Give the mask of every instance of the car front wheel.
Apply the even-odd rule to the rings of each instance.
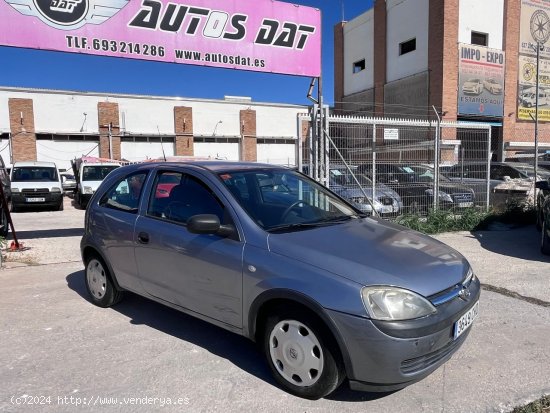
[[[276,380],[286,391],[300,397],[315,400],[323,397],[333,392],[341,383],[345,376],[338,352],[328,333],[326,333],[321,322],[301,311],[292,312],[283,310],[268,317],[264,332],[264,351],[270,368]]]
[[[95,255],[91,255],[86,262],[85,274],[86,288],[90,296],[92,302],[99,307],[109,307],[117,303],[122,299],[123,293],[116,288],[112,280],[111,275],[102,259]]]

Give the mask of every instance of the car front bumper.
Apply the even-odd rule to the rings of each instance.
[[[472,326],[456,339],[454,339],[454,323],[479,300],[480,290],[478,280],[471,288],[471,295],[467,302],[458,297],[438,307],[438,315],[432,324],[427,319],[413,320],[402,322],[380,322],[344,313],[329,310],[328,314],[336,325],[345,347],[344,361],[351,388],[355,390],[368,391],[393,391],[405,387],[426,377],[443,364],[460,348],[471,330]]]
[[[38,207],[45,206],[50,207],[59,206],[60,203],[63,202],[63,193],[53,193],[34,195],[31,193],[22,194],[22,193],[12,193],[12,202],[14,206],[19,207]],[[43,198],[45,201],[32,202],[27,201],[33,198]]]

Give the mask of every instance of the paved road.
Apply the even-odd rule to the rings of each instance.
[[[498,232],[443,234],[438,237],[466,255],[484,284],[507,289],[503,293],[482,291],[481,312],[466,343],[451,360],[426,379],[401,391],[383,395],[353,392],[344,386],[329,398],[313,402],[297,398],[282,391],[275,385],[261,356],[253,344],[243,338],[139,297],[131,296],[113,309],[99,309],[87,301],[78,249],[83,212],[72,209],[68,199],[65,212],[14,213],[16,226],[29,250],[22,253],[10,253],[0,276],[0,411],[32,411],[71,412],[76,410],[76,403],[91,403],[78,411],[162,411],[355,412],[483,412],[504,411],[550,393],[550,260],[538,253],[536,248],[537,232],[532,228]],[[19,405],[23,395],[50,397],[35,400],[46,404],[39,406]],[[29,265],[24,260],[32,254],[35,265]],[[519,298],[507,296],[513,292],[521,294]]]

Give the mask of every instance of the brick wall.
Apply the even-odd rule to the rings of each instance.
[[[374,7],[374,99],[375,105],[374,112],[376,116],[384,116],[384,88],[386,81],[386,76],[387,54],[386,47],[387,41],[386,37],[387,23],[386,2],[382,0],[375,0]]]
[[[113,145],[112,152],[112,158],[121,160],[120,137],[119,110],[119,103],[109,102],[98,102],[98,119],[100,139],[99,152],[100,157],[107,158],[111,158],[109,144],[109,124],[113,125],[112,126],[111,130],[112,138],[111,140]]]
[[[505,71],[505,85],[504,106],[503,129],[503,139],[506,142],[519,141],[534,141],[534,125],[532,121],[517,121],[517,90],[519,63],[518,60],[521,2],[516,0],[505,0],[504,9],[504,49],[506,54]],[[540,131],[543,127],[541,122]]]
[[[8,102],[11,137],[13,162],[22,161],[33,161],[37,160],[35,127],[34,120],[33,99],[8,98]],[[4,162],[10,162],[6,158]]]
[[[344,37],[343,30],[346,22],[340,22],[334,26],[334,106],[336,111],[341,111],[344,94]]]
[[[193,137],[193,112],[191,107],[176,106],[174,109],[174,130],[176,135],[175,148],[175,156],[194,156]]]
[[[257,141],[256,126],[256,111],[248,109],[240,111],[240,124],[242,140],[241,155],[241,159],[245,161],[257,161],[257,149],[256,145]]]
[[[428,65],[430,76],[430,84],[429,104],[448,113],[444,116],[444,120],[456,120],[457,116],[458,58],[458,39],[459,5],[459,0],[429,0],[429,40]]]

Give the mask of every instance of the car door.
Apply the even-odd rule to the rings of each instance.
[[[142,185],[131,192],[133,182],[144,182],[148,171],[139,171],[124,176],[117,180],[105,193],[100,199],[97,205],[93,205],[89,207],[90,230],[94,239],[100,244],[101,249],[114,271],[117,281],[122,287],[134,290],[141,290],[138,279],[134,253],[134,228],[138,213],[138,207],[142,194]]]
[[[140,215],[136,223],[135,231],[136,247],[136,260],[140,281],[144,289],[153,296],[207,317],[240,328],[242,327],[242,258],[244,243],[239,236],[227,237],[210,234],[191,234],[186,227],[187,220],[192,216],[198,214],[216,214],[222,223],[235,225],[235,219],[229,207],[220,201],[220,194],[200,176],[177,168],[158,170],[154,179],[147,208],[144,215]],[[170,187],[165,186],[166,181],[178,183]]]

